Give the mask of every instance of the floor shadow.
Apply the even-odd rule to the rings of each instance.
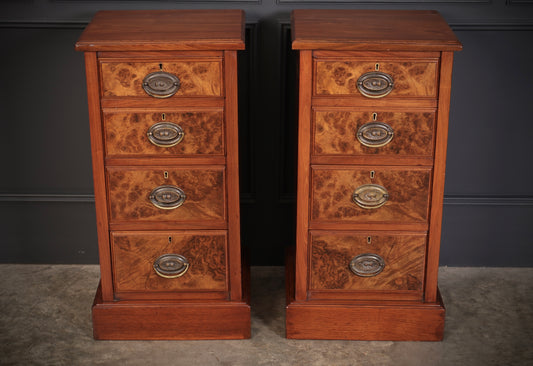
[[[273,267],[269,266],[257,266],[251,268],[251,301],[252,329],[254,326],[254,320],[258,321],[255,325],[260,328],[263,325],[280,337],[285,338],[285,272],[284,267],[280,266]]]

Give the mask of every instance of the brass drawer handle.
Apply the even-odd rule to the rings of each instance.
[[[370,122],[361,126],[358,130],[357,134],[357,138],[362,145],[375,148],[384,146],[391,142],[394,136],[394,132],[392,128],[387,124],[382,122]]]
[[[164,185],[154,188],[149,196],[151,203],[158,208],[163,209],[175,209],[181,206],[185,202],[186,196],[185,192],[181,189],[175,186],[169,185]]]
[[[164,278],[177,278],[182,276],[186,273],[190,266],[188,260],[183,256],[179,254],[164,254],[155,260],[153,267],[157,275]]]
[[[385,262],[382,257],[376,254],[369,253],[365,253],[354,257],[350,263],[350,270],[356,275],[362,277],[370,277],[375,276],[382,272],[385,266]]]
[[[375,184],[367,184],[359,187],[354,191],[352,197],[352,201],[360,207],[367,209],[375,209],[380,207],[384,205],[387,201],[389,197],[388,191],[382,186]]]
[[[146,93],[151,96],[158,98],[167,98],[172,96],[179,90],[180,86],[180,81],[178,77],[174,75],[167,72],[159,71],[148,74],[143,80],[142,86]]]
[[[378,71],[372,71],[364,74],[360,76],[357,82],[357,89],[365,96],[371,98],[379,98],[384,97],[390,93],[393,89],[394,85],[393,79],[391,75]]]
[[[174,146],[181,142],[184,136],[184,132],[182,128],[178,125],[170,122],[160,122],[155,124],[150,127],[147,133],[148,138],[151,143],[159,147],[166,147],[166,148]]]

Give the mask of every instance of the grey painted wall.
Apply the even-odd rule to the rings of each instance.
[[[465,266],[533,266],[533,103],[533,1],[523,0],[418,1],[344,0],[137,1],[4,0],[0,4],[0,120],[2,128],[0,150],[2,172],[0,182],[0,262],[43,263],[98,263],[83,55],[74,51],[74,43],[95,12],[106,9],[234,8],[245,9],[247,16],[247,49],[239,57],[242,228],[244,241],[255,265],[279,265],[283,263],[283,249],[294,241],[296,129],[294,94],[295,88],[295,55],[290,49],[289,12],[295,8],[361,8],[436,9],[442,13],[464,45],[464,50],[456,54],[454,66],[441,264]]]

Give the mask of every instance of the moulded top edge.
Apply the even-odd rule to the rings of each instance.
[[[437,11],[385,10],[314,10],[294,10],[291,16],[293,49],[353,50],[408,51],[436,50],[441,51],[457,51],[462,49],[462,45],[446,22]]]
[[[119,43],[102,41],[88,42],[78,41],[75,46],[76,51],[94,52],[103,51],[179,51],[212,50],[244,50],[245,46],[244,42],[238,42],[222,40],[212,41],[214,40],[208,40],[204,41],[194,41],[174,42],[174,44],[150,42],[152,43],[137,41],[139,42],[123,42]]]
[[[399,42],[395,43],[391,42],[358,42],[354,41],[350,42],[342,41],[337,42],[333,40],[327,41],[321,41],[305,40],[294,40],[292,44],[292,49],[299,50],[327,50],[350,51],[356,51],[360,50],[369,51],[458,51],[462,50],[462,44],[458,42],[456,43],[415,42],[411,43],[407,42]]]
[[[160,10],[128,11],[101,11],[97,13],[81,35],[76,45],[76,50],[83,51],[138,51],[151,50],[155,51],[172,50],[235,50],[244,49],[245,44],[244,27],[244,12],[240,10]]]

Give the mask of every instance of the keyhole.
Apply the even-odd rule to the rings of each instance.
[[[377,119],[377,113],[373,113],[372,116],[373,121],[376,121]]]
[[[162,63],[159,64],[160,71],[162,71]]]
[[[164,113],[162,113],[162,120],[164,121],[166,118],[166,114]]]
[[[373,179],[375,178],[375,171],[371,171],[370,174],[370,178]]]
[[[367,239],[367,244],[371,244],[371,236],[368,236]]]
[[[380,64],[378,63],[376,63],[375,66],[375,71],[379,71]]]
[[[168,238],[168,243],[170,244],[172,242],[172,238],[170,235]]]
[[[167,179],[168,179],[168,171],[164,171],[164,178]]]

